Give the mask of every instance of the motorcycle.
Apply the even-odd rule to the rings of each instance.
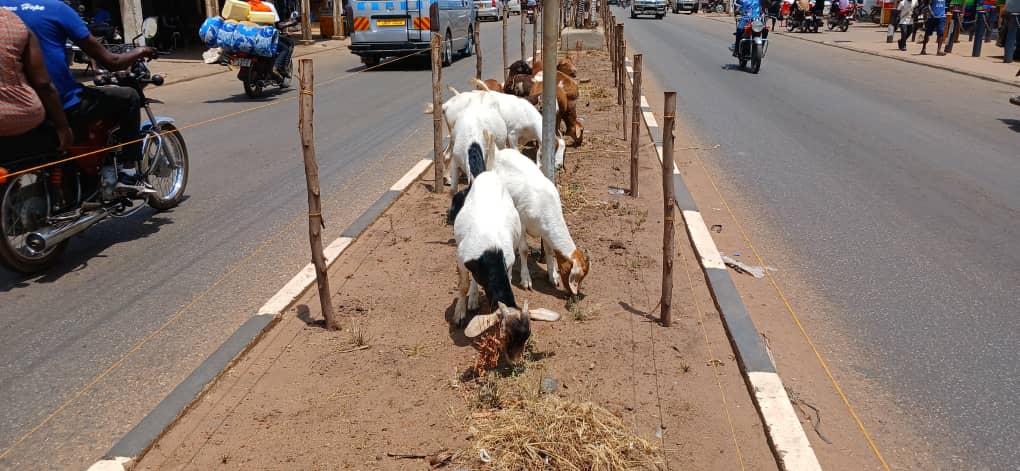
[[[293,59],[288,63],[282,77],[276,77],[272,72],[275,57],[264,57],[253,54],[236,51],[230,54],[229,65],[239,68],[237,76],[238,80],[242,81],[245,94],[251,98],[258,98],[262,96],[265,88],[269,86],[276,86],[280,88],[289,88],[291,81],[291,74],[293,67]],[[285,35],[285,30],[298,24],[299,16],[298,12],[293,12],[288,20],[276,23],[276,27],[280,32],[280,41],[290,41]]]
[[[534,24],[535,20],[535,7],[530,7],[530,6],[526,8],[526,11],[525,16],[527,24]]]
[[[841,32],[846,32],[850,25],[850,17],[852,14],[852,8],[847,8],[845,9],[836,7],[831,9],[830,13],[827,19],[827,28],[831,31],[838,27]]]
[[[100,120],[89,124],[86,135],[79,135],[69,150],[70,156],[81,156],[56,165],[50,165],[57,156],[52,153],[17,157],[0,167],[0,262],[14,270],[28,274],[44,271],[58,261],[66,249],[70,238],[105,220],[131,216],[146,206],[159,210],[168,210],[175,207],[182,201],[188,179],[188,152],[183,138],[172,118],[154,115],[151,105],[159,102],[145,97],[144,88],[149,85],[161,86],[164,82],[163,77],[151,74],[144,60],[139,60],[128,70],[111,74],[102,73],[94,79],[98,86],[116,85],[134,88],[139,93],[147,120],[140,126],[143,136],[141,161],[138,168],[140,175],[154,190],[143,195],[117,189],[119,149],[107,150],[118,143],[115,133],[117,125],[114,121]],[[142,36],[154,38],[157,26],[153,17],[143,21]]]
[[[789,18],[787,19],[786,26],[788,32],[793,32],[798,31],[802,33],[809,32],[817,32],[823,23],[813,9],[803,10],[799,7],[798,3],[794,2],[791,7]]]
[[[745,69],[750,62],[750,73],[758,74],[767,51],[769,29],[766,23],[766,17],[762,15],[747,22],[744,27],[742,35],[738,43],[736,54],[741,69]]]

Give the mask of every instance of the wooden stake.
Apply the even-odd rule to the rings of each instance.
[[[626,101],[626,96],[627,84],[629,82],[626,69],[626,55],[625,40],[624,43],[621,47],[620,62],[620,76],[621,84],[619,92],[620,94],[619,98],[621,107],[622,117],[621,127],[623,131],[623,139],[626,141],[628,137],[628,122],[627,118],[628,112]]]
[[[666,92],[664,99],[663,152],[662,174],[664,222],[663,245],[663,261],[662,292],[660,301],[661,311],[661,322],[664,327],[669,327],[671,323],[671,309],[673,278],[672,280],[674,245],[674,219],[675,201],[673,189],[674,143],[673,145],[676,108],[676,92]]]
[[[506,83],[509,78],[509,70],[508,39],[508,16],[506,13],[507,9],[505,7],[502,24],[502,48],[503,70],[503,82]]]
[[[442,94],[441,90],[442,70],[442,62],[440,49],[442,44],[442,39],[439,33],[433,33],[431,44],[433,123],[434,137],[433,141],[434,159],[434,193],[439,193],[443,185],[443,178],[444,162],[442,141],[443,137],[442,120]],[[450,183],[456,186],[456,181]]]
[[[642,63],[642,54],[634,54],[634,81],[632,87],[632,103],[631,146],[630,177],[630,193],[633,198],[639,196],[639,137],[640,133],[639,120],[641,113]]]
[[[332,5],[332,9],[334,32],[332,39],[338,40],[340,39],[344,39],[344,33],[342,25],[342,15],[341,0],[333,0]]]
[[[523,62],[527,59],[526,34],[526,25],[524,19],[524,5],[522,7],[520,18],[520,57]]]
[[[476,19],[473,31],[473,36],[472,40],[475,46],[476,62],[476,77],[478,80],[482,80],[483,61],[483,55],[480,40],[480,21]]]
[[[532,54],[533,62],[538,59],[539,52],[538,33],[538,25],[540,24],[539,13],[536,1],[536,6],[534,10],[534,16],[532,26]]]
[[[617,66],[616,67],[617,78],[616,82],[618,87],[617,100],[618,105],[624,105],[624,91],[625,86],[623,76],[623,66],[624,62],[623,53],[623,24],[616,24],[616,34],[617,38],[616,45],[616,52],[615,57]]]
[[[326,261],[323,250],[322,231],[324,224],[321,212],[320,187],[318,176],[318,168],[315,153],[313,121],[313,90],[314,82],[313,63],[311,59],[301,59],[299,63],[300,85],[299,127],[300,131],[308,197],[309,219],[309,236],[313,263],[315,270],[321,308],[328,330],[340,330],[332,305]]]
[[[303,45],[308,45],[313,43],[310,16],[311,10],[309,0],[301,0],[301,23],[302,39],[298,42]]]

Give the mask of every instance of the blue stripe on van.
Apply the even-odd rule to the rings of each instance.
[[[366,3],[364,2],[357,2],[357,10],[362,11],[364,11],[366,8]]]
[[[378,2],[372,2],[371,4],[371,8],[373,11],[377,11],[380,10],[380,7]]]
[[[394,3],[392,2],[386,2],[386,7],[388,10],[392,10],[394,7]]]

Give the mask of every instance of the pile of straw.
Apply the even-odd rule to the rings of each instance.
[[[623,421],[608,411],[589,402],[577,403],[551,395],[534,400],[519,400],[475,423],[478,432],[474,434],[475,443],[472,450],[463,454],[474,464],[493,469],[522,470],[554,469],[559,470],[590,470],[665,469],[665,462],[660,449],[651,443],[627,431]]]

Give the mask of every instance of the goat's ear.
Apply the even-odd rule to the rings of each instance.
[[[561,317],[559,313],[547,309],[541,308],[536,308],[528,311],[528,314],[531,320],[553,322],[559,320]]]
[[[505,319],[505,318],[509,317],[510,313],[510,311],[508,307],[503,303],[502,302],[498,302],[498,308],[500,317]]]
[[[469,338],[477,337],[493,326],[500,322],[500,316],[496,314],[488,314],[486,315],[476,315],[469,323],[464,332],[465,336]]]

